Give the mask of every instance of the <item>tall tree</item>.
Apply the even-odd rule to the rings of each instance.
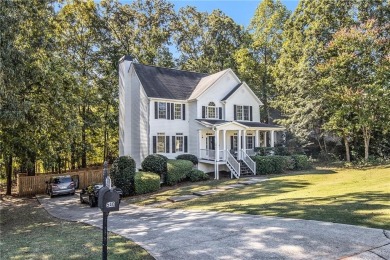
[[[349,28],[344,28],[335,33],[332,40],[326,48],[326,60],[318,66],[319,71],[323,73],[322,77],[322,81],[326,90],[324,101],[328,104],[329,119],[325,124],[325,128],[340,132],[345,141],[348,162],[349,156],[348,138],[351,134],[351,129],[357,129],[363,136],[365,150],[364,157],[366,161],[368,159],[370,142],[373,132],[376,129],[383,133],[389,132],[390,108],[389,110],[390,96],[390,60],[388,56],[390,52],[390,38],[386,35],[390,28],[390,22],[385,23],[380,26],[375,26],[379,23],[374,20],[369,20],[359,26],[353,26]]]
[[[210,14],[203,12],[198,12],[195,7],[186,7],[179,10],[177,22],[175,24],[175,33],[173,39],[180,53],[178,63],[180,68],[196,71],[210,73],[220,71],[227,68],[236,69],[236,63],[233,54],[242,44],[244,39],[244,31],[242,27],[238,25],[229,17],[219,10],[215,10]]]
[[[72,140],[72,167],[74,168],[77,159],[76,152],[78,146],[81,145],[81,165],[84,169],[87,165],[87,153],[90,149],[91,145],[88,139],[88,134],[93,134],[93,129],[96,117],[93,111],[93,107],[97,104],[97,90],[94,81],[96,77],[97,58],[96,53],[98,46],[98,26],[100,25],[98,17],[98,10],[96,4],[91,0],[87,1],[77,0],[66,2],[59,12],[56,20],[58,43],[63,50],[64,56],[71,64],[70,68],[76,83],[72,92],[77,96],[73,107],[78,111],[81,128],[81,143],[77,142],[77,139]]]
[[[270,117],[269,104],[275,94],[273,90],[275,89],[274,84],[274,80],[272,76],[272,72],[276,62],[279,57],[283,40],[282,36],[284,25],[290,14],[286,7],[278,0],[266,0],[261,2],[257,8],[254,16],[252,19],[248,29],[252,37],[252,41],[247,51],[243,50],[237,53],[237,58],[242,62],[239,71],[243,74],[244,78],[249,71],[251,71],[248,76],[249,79],[255,77],[261,81],[255,82],[253,87],[259,91],[257,91],[264,105],[263,107],[264,111],[262,118],[264,118],[266,123],[270,123]],[[253,63],[254,59],[257,63],[254,67]],[[250,63],[247,65],[244,63]]]

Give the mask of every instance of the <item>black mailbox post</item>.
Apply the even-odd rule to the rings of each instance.
[[[103,232],[102,255],[102,259],[107,260],[107,223],[109,212],[114,211],[119,211],[119,207],[120,197],[119,193],[111,188],[111,181],[107,175],[108,171],[107,169],[108,163],[104,161],[103,180],[103,187],[99,190],[98,203],[99,208],[103,211]],[[109,183],[110,187],[107,187],[107,183]]]
[[[99,208],[104,212],[119,211],[119,193],[114,190],[107,187],[102,187],[99,191],[98,204]]]

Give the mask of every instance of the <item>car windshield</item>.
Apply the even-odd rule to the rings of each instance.
[[[54,184],[67,183],[68,183],[72,181],[71,177],[61,177],[57,178],[54,178],[53,181]]]

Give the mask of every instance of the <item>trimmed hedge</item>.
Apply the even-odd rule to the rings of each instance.
[[[183,154],[179,155],[175,158],[178,160],[186,160],[190,161],[195,165],[199,164],[198,163],[198,159],[197,156],[190,154]]]
[[[161,175],[165,174],[167,171],[167,166],[168,158],[162,155],[156,154],[150,154],[152,155],[148,155],[141,164],[143,172],[152,172]]]
[[[113,185],[123,190],[123,195],[125,196],[133,194],[134,188],[134,177],[135,173],[136,165],[135,161],[129,156],[121,156],[114,161],[110,170],[110,175]]]
[[[262,156],[259,155],[251,157],[256,163],[256,170],[257,174],[276,174],[284,172],[286,170],[297,170],[308,169],[312,167],[306,155],[281,156],[276,155],[272,156]]]
[[[158,174],[149,172],[139,172],[135,174],[134,181],[135,194],[142,194],[154,192],[159,190],[160,186],[160,177]]]
[[[187,178],[192,182],[200,181],[204,180],[208,180],[209,179],[209,175],[200,170],[196,169],[193,169],[188,173]]]
[[[192,162],[185,160],[168,160],[167,167],[166,184],[171,186],[176,184],[186,178],[186,177],[193,168],[193,166]]]
[[[292,155],[291,157],[294,161],[295,162],[295,166],[294,169],[297,170],[301,170],[310,169],[312,166],[307,156],[305,155]]]

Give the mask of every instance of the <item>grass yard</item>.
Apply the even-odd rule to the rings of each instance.
[[[102,233],[101,229],[79,223],[63,221],[50,216],[38,203],[35,199],[11,199],[7,196],[4,201],[1,201],[0,228],[1,232],[0,245],[0,259],[7,259],[101,259],[101,253]],[[108,250],[108,259],[154,259],[145,250],[131,241],[113,233],[109,233]]]
[[[238,189],[230,190],[211,196],[207,196],[184,202],[165,205],[166,208],[209,210],[236,213],[286,217],[350,224],[385,229],[390,229],[390,166],[366,169],[320,169],[292,174],[274,176],[268,181]],[[166,191],[154,195],[137,203],[142,204],[147,204],[152,202],[161,201],[172,195],[189,194],[193,191],[214,188],[227,182],[219,182],[213,181],[205,185],[194,185]]]

